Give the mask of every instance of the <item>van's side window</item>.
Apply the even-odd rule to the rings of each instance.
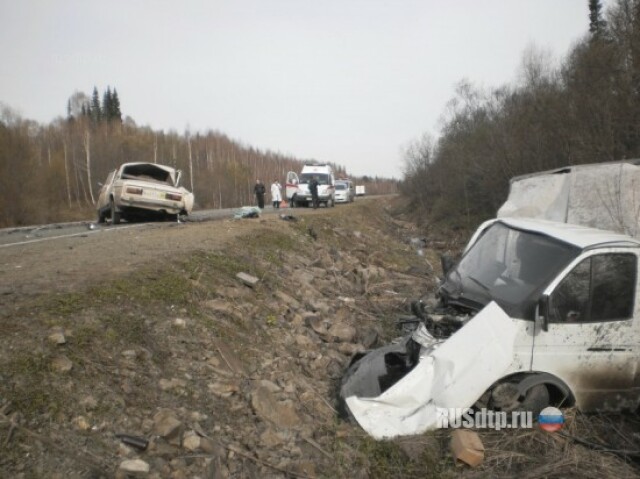
[[[551,296],[551,318],[553,322],[574,322],[619,320],[631,318],[633,313],[637,268],[637,260],[634,254],[602,254],[585,259],[574,268],[562,281]]]

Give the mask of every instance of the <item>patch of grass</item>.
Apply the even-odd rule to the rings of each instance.
[[[453,474],[446,474],[446,464],[440,461],[440,458],[431,457],[427,451],[423,452],[421,456],[415,460],[410,459],[397,444],[391,441],[377,441],[369,437],[365,437],[359,443],[358,451],[365,456],[371,478],[385,478],[389,477],[400,478],[431,478],[454,477]]]
[[[267,326],[272,327],[276,326],[277,324],[277,319],[275,315],[271,314],[269,314],[266,318],[266,322]]]
[[[79,312],[84,308],[85,298],[82,293],[64,293],[43,298],[35,307],[39,309],[43,309],[52,316],[60,316],[64,317]]]
[[[105,335],[107,339],[113,342],[120,341],[126,344],[145,344],[147,340],[147,330],[144,317],[138,314],[127,315],[117,312],[113,312],[100,318],[107,328]]]
[[[147,303],[157,301],[164,301],[179,304],[186,304],[191,290],[191,285],[187,280],[184,274],[174,270],[162,270],[142,272],[126,278],[120,278],[95,288],[91,291],[94,297],[104,302],[128,300],[138,303]]]
[[[49,413],[53,418],[63,409],[62,395],[50,385],[44,384],[50,370],[49,359],[46,355],[25,353],[12,359],[3,369],[11,379],[4,386],[11,385],[3,394],[14,406],[16,410],[23,414],[28,420],[42,414]]]
[[[73,329],[73,336],[71,340],[72,344],[81,349],[91,349],[96,339],[101,337],[101,331],[97,324],[84,322]]]
[[[192,272],[192,279],[197,280],[201,274],[210,278],[215,278],[221,275],[230,277],[234,277],[237,273],[245,271],[249,268],[249,263],[233,255],[226,254],[221,252],[216,251],[206,253],[202,251],[191,256],[187,263],[186,268]],[[238,242],[244,247],[243,240]]]

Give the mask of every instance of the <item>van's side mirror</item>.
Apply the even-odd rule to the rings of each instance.
[[[440,257],[443,274],[446,278],[447,273],[451,270],[455,263],[454,259],[448,254],[442,254]]]
[[[536,310],[536,322],[541,322],[541,329],[544,331],[548,331],[549,319],[549,295],[543,294],[540,298],[537,305]]]

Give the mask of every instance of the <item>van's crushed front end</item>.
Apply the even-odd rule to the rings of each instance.
[[[358,422],[362,428],[375,438],[379,439],[397,436],[418,434],[437,427],[439,409],[471,407],[494,382],[502,376],[512,362],[514,340],[516,329],[512,319],[495,303],[491,303],[473,317],[442,318],[428,325],[423,323],[411,334],[394,343],[355,358],[342,380],[340,394],[345,413]],[[459,327],[448,339],[442,337]]]

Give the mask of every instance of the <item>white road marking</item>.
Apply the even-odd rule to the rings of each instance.
[[[116,231],[144,226],[147,225],[143,223],[141,224],[129,225],[125,226],[113,227],[107,229],[87,230],[86,232],[55,236],[24,241],[20,242],[4,244],[0,245],[0,248],[21,245],[52,240],[65,238],[69,238],[79,236],[85,236],[91,234],[102,232],[111,231]]]

